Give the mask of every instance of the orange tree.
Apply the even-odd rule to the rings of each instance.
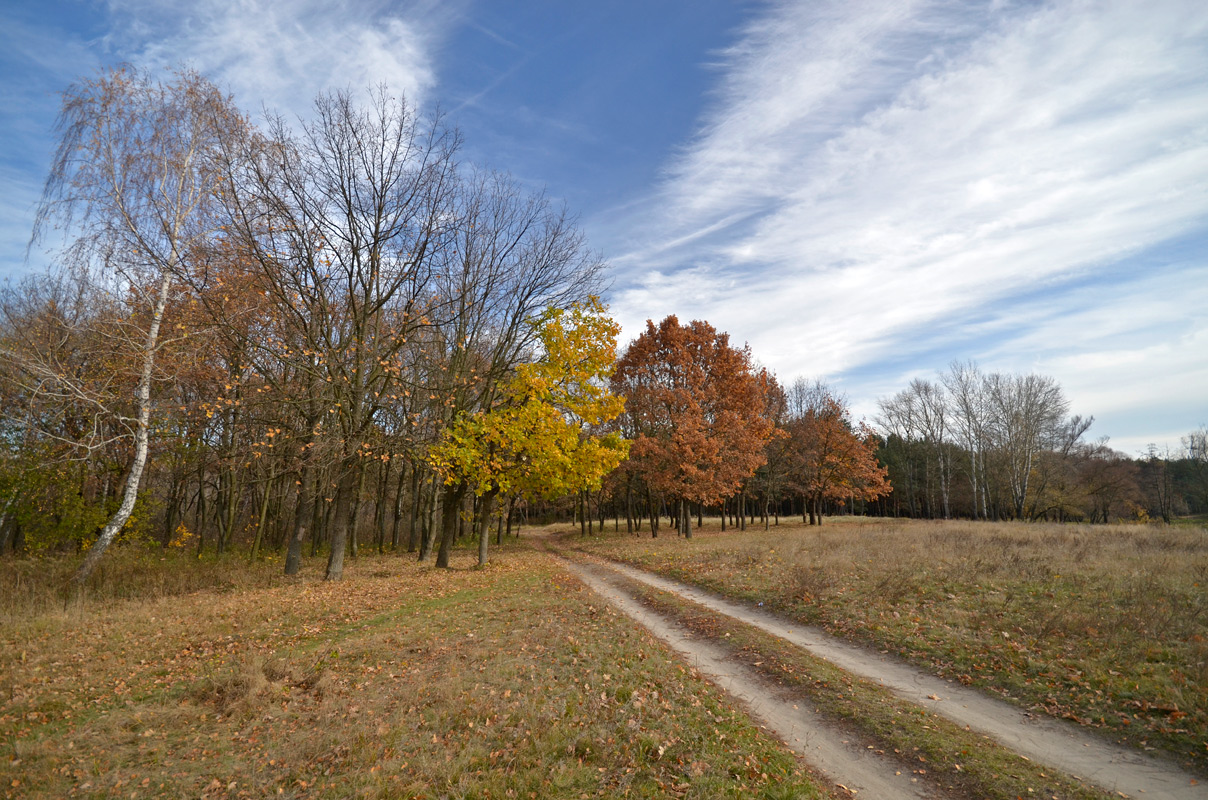
[[[810,523],[821,525],[823,500],[831,500],[841,505],[850,500],[872,500],[890,492],[886,468],[879,463],[876,453],[878,442],[872,430],[862,422],[852,424],[846,404],[821,383],[810,384],[799,379],[789,391],[790,419],[787,426],[792,464],[791,473],[793,482],[804,497]]]
[[[748,349],[731,347],[728,335],[699,320],[682,326],[673,314],[657,325],[648,320],[646,331],[631,343],[619,361],[612,382],[613,390],[626,398],[625,429],[634,435],[629,467],[644,481],[649,497],[652,536],[658,534],[657,500],[665,498],[678,505],[679,530],[690,537],[689,503],[712,504],[730,495],[765,462],[764,446],[774,429],[766,414],[765,381],[756,372]]]

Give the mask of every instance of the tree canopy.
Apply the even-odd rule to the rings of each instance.
[[[754,366],[748,349],[731,347],[728,335],[699,320],[683,326],[673,314],[656,326],[652,320],[619,359],[613,379],[613,390],[626,398],[625,430],[633,439],[630,456],[632,470],[642,478],[649,492],[675,501],[710,504],[730,495],[764,462],[763,447],[774,429],[766,413],[765,383]],[[679,515],[681,530],[689,535],[686,505]]]

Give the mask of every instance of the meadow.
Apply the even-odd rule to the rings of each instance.
[[[817,528],[787,521],[775,527],[721,532],[718,520],[710,520],[689,539],[663,534],[657,539],[613,533],[588,538],[568,537],[565,543],[765,607],[851,640],[899,655],[934,672],[1001,696],[1036,712],[1072,720],[1115,741],[1166,754],[1197,773],[1208,774],[1208,529],[1200,526],[1138,525],[1103,526],[899,520],[839,517]]]
[[[746,797],[823,797],[798,759],[642,630],[606,606],[548,557],[521,542],[503,549],[486,569],[474,569],[472,553],[456,553],[452,570],[438,570],[398,555],[351,560],[343,582],[321,582],[321,563],[308,564],[299,580],[279,578],[280,563],[227,558],[199,564],[153,551],[121,549],[109,554],[83,602],[64,605],[55,587],[72,565],[51,560],[6,561],[0,567],[7,612],[0,625],[0,730],[7,747],[0,765],[0,797],[413,797],[417,798]]]
[[[1169,756],[1195,773],[1208,774],[1208,535],[1201,526],[1064,526],[830,518],[820,529],[795,522],[723,533],[714,519],[688,539],[612,532],[585,537],[567,524],[533,531],[493,552],[492,564],[477,570],[471,550],[455,550],[452,570],[437,570],[401,554],[351,559],[343,582],[323,582],[321,560],[308,561],[300,578],[285,579],[275,558],[206,557],[130,545],[109,553],[81,599],[64,599],[73,559],[27,558],[0,561],[0,729],[8,751],[0,762],[0,797],[828,797],[837,791],[815,781],[801,761],[639,627],[614,611],[526,537],[613,558],[772,609],[1049,715],[1070,719],[1110,739]],[[875,747],[969,797],[1099,796],[1097,791],[1055,775],[767,637],[654,590],[632,587],[634,594],[703,636],[726,642],[745,663],[760,664],[770,683],[796,691]]]

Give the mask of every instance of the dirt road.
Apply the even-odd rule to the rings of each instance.
[[[894,765],[846,744],[842,734],[829,727],[799,701],[780,698],[762,681],[725,658],[724,650],[700,641],[642,606],[610,580],[619,575],[683,597],[716,612],[768,632],[831,662],[851,674],[880,683],[898,696],[994,739],[1019,754],[1124,796],[1162,800],[1208,800],[1208,786],[1200,785],[1194,776],[1161,760],[1108,744],[1061,720],[1035,718],[1010,705],[882,655],[842,642],[819,630],[789,622],[757,609],[624,565],[580,558],[565,563],[587,584],[674,648],[707,676],[747,704],[766,725],[834,782],[859,791],[859,798],[943,797],[936,787],[912,783],[908,776],[895,775]]]

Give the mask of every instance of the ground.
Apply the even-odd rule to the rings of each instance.
[[[527,534],[477,571],[468,553],[445,572],[400,556],[361,557],[350,564],[347,581],[322,583],[318,561],[299,581],[280,578],[279,564],[227,561],[187,566],[118,550],[89,600],[63,608],[35,590],[51,563],[4,564],[8,610],[0,631],[4,691],[0,727],[10,745],[0,787],[8,796],[581,797],[806,797],[844,794],[746,714],[745,706],[709,683],[675,653],[587,588],[562,562],[530,547]],[[1144,748],[1168,753],[1202,776],[1205,763],[1203,653],[1205,533],[1197,529],[928,525],[880,522],[720,534],[707,528],[692,539],[566,536],[562,541],[691,580],[819,624],[850,640],[900,652],[924,667]],[[869,748],[894,753],[960,796],[1009,796],[1032,787],[1063,797],[1100,796],[1097,790],[981,747],[954,760],[935,756],[958,741],[937,722],[785,647],[782,642],[653,590],[630,587],[641,603],[782,678],[840,720],[862,702],[888,709],[883,731],[872,731]],[[166,576],[191,567],[213,576],[189,586]],[[1103,671],[1088,642],[1117,656]]]

